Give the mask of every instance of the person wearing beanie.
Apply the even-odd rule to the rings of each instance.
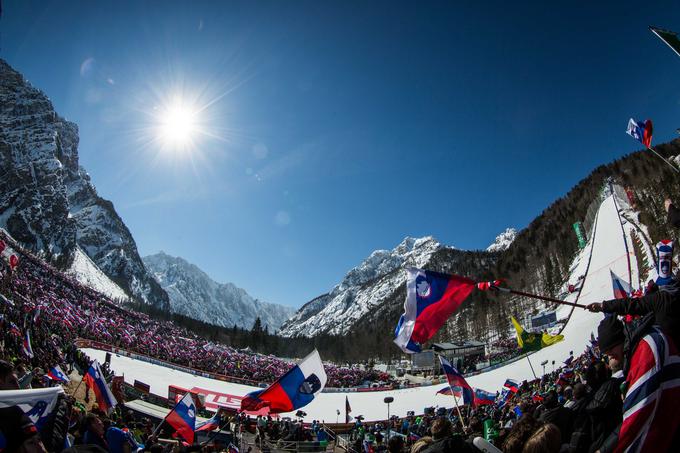
[[[4,453],[25,452],[48,453],[40,438],[37,428],[18,406],[10,406],[12,407],[0,408],[0,450]]]
[[[680,451],[680,413],[675,406],[680,395],[680,384],[675,368],[680,361],[680,356],[673,339],[657,326],[643,326],[642,330],[626,338],[623,329],[623,324],[614,315],[603,319],[598,327],[598,339],[601,351],[609,358],[609,364],[613,371],[621,368],[625,377],[625,391],[623,403],[623,419],[618,435],[612,442],[616,442],[616,451]],[[629,360],[624,361],[625,355],[629,355]]]

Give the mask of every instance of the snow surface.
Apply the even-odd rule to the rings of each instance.
[[[506,230],[497,236],[494,242],[488,247],[487,247],[486,251],[491,252],[500,252],[506,250],[512,243],[515,239],[518,233],[514,228],[507,228]]]
[[[574,281],[586,271],[591,250],[592,257],[582,292],[578,302],[583,305],[613,298],[609,269],[620,275],[628,275],[628,267],[621,226],[612,196],[608,196],[601,204],[598,215],[597,227],[593,238],[577,258],[569,280]],[[425,407],[452,407],[453,401],[451,397],[435,394],[443,385],[438,385],[379,392],[354,392],[322,393],[303,410],[307,413],[306,421],[317,419],[331,422],[336,419],[336,410],[344,411],[345,397],[349,398],[353,416],[363,415],[367,421],[385,419],[387,414],[387,408],[383,401],[386,396],[394,396],[394,401],[390,406],[390,413],[399,416],[406,416],[408,411],[422,412]],[[198,387],[240,396],[258,388],[210,379],[127,358],[114,355],[110,366],[118,374],[124,374],[126,382],[132,383],[136,378],[151,385],[151,393],[166,395],[168,385],[172,384],[187,388]],[[591,332],[596,333],[598,324],[604,315],[575,308],[563,332],[564,341],[530,355],[530,359],[536,372],[541,373],[540,363],[545,360],[554,360],[559,364],[569,356],[569,352],[582,353],[589,341]],[[532,373],[527,360],[520,360],[502,367],[468,378],[469,385],[493,392],[500,390],[507,377],[518,380],[533,379]],[[105,352],[86,348],[85,351],[89,356],[103,361]],[[577,294],[571,294],[567,300],[574,300]],[[633,265],[633,271],[637,273],[637,267]]]
[[[77,245],[75,252],[73,262],[69,270],[66,271],[67,274],[72,276],[79,282],[115,300],[128,300],[129,297],[122,288],[112,281],[107,275],[103,273],[91,259]]]

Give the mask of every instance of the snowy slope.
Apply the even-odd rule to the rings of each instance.
[[[236,325],[250,330],[258,316],[261,320],[263,327],[267,326],[270,332],[278,330],[282,323],[293,315],[296,309],[276,304],[266,303],[252,297],[244,290],[231,283],[217,283],[199,268],[183,259],[160,252],[143,258],[145,265],[169,296],[171,311],[212,324],[228,327]]]
[[[341,282],[328,293],[313,300],[306,304],[288,321],[284,324],[280,333],[284,336],[312,336],[323,333],[338,334],[346,334],[358,320],[386,301],[400,285],[404,284],[407,275],[403,270],[406,266],[424,267],[429,262],[434,253],[444,247],[432,237],[428,236],[418,239],[407,237],[398,246],[391,250],[376,250],[358,266],[349,271]]]
[[[514,228],[507,228],[506,230],[497,236],[494,242],[488,247],[487,247],[486,251],[491,252],[501,252],[507,249],[512,243],[515,239],[518,233]]]
[[[585,272],[592,249],[592,257],[579,303],[584,305],[613,297],[609,269],[621,275],[627,274],[627,259],[620,223],[613,200],[610,195],[602,203],[599,210],[597,228],[587,247],[578,256],[572,269],[571,282]],[[420,413],[425,407],[434,406],[452,407],[452,398],[435,394],[442,385],[382,392],[323,393],[304,409],[308,421],[315,419],[330,421],[335,420],[336,410],[343,410],[346,396],[349,400],[355,415],[363,414],[367,421],[386,419],[386,407],[382,399],[387,396],[395,397],[389,411],[393,414],[404,417],[410,409]],[[167,393],[167,385],[172,384],[188,388],[195,386],[235,395],[243,395],[257,388],[203,378],[115,355],[112,361],[112,367],[118,374],[123,373],[127,382],[139,379],[151,385],[151,392],[163,395]],[[563,332],[565,340],[531,355],[530,359],[537,371],[542,360],[554,360],[560,362],[566,359],[572,350],[576,354],[582,353],[588,343],[591,332],[597,333],[597,326],[603,316],[580,309],[575,309]],[[473,386],[490,391],[499,391],[507,378],[522,380],[532,378],[532,373],[527,360],[521,360],[497,369],[468,378],[468,382]],[[86,353],[92,357],[103,360],[104,352],[88,349]],[[573,300],[576,296],[572,294],[568,300]]]
[[[65,273],[72,276],[81,283],[109,297],[114,300],[124,301],[130,298],[122,289],[103,273],[89,257],[77,246],[71,266]]]

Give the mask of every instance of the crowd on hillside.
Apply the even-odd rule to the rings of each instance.
[[[28,254],[20,254],[21,264],[11,273],[5,268],[0,289],[0,322],[8,328],[3,329],[6,354],[15,354],[9,359],[24,362],[31,367],[48,368],[62,360],[62,351],[67,350],[76,338],[91,339],[143,355],[199,370],[228,376],[235,380],[244,379],[251,383],[269,383],[292,367],[293,363],[271,356],[242,351],[220,344],[215,344],[197,336],[171,322],[152,319],[148,315],[123,308],[90,289],[67,277]],[[355,387],[367,383],[388,381],[389,377],[384,373],[352,367],[341,367],[326,363],[329,387]],[[21,345],[26,333],[30,329],[31,343],[36,351],[34,359],[21,354]]]

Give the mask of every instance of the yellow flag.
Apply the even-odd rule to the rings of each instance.
[[[524,351],[537,351],[543,348],[551,345],[563,340],[564,339],[563,335],[550,335],[546,333],[538,334],[527,332],[514,317],[510,317],[517,333],[518,347]]]

